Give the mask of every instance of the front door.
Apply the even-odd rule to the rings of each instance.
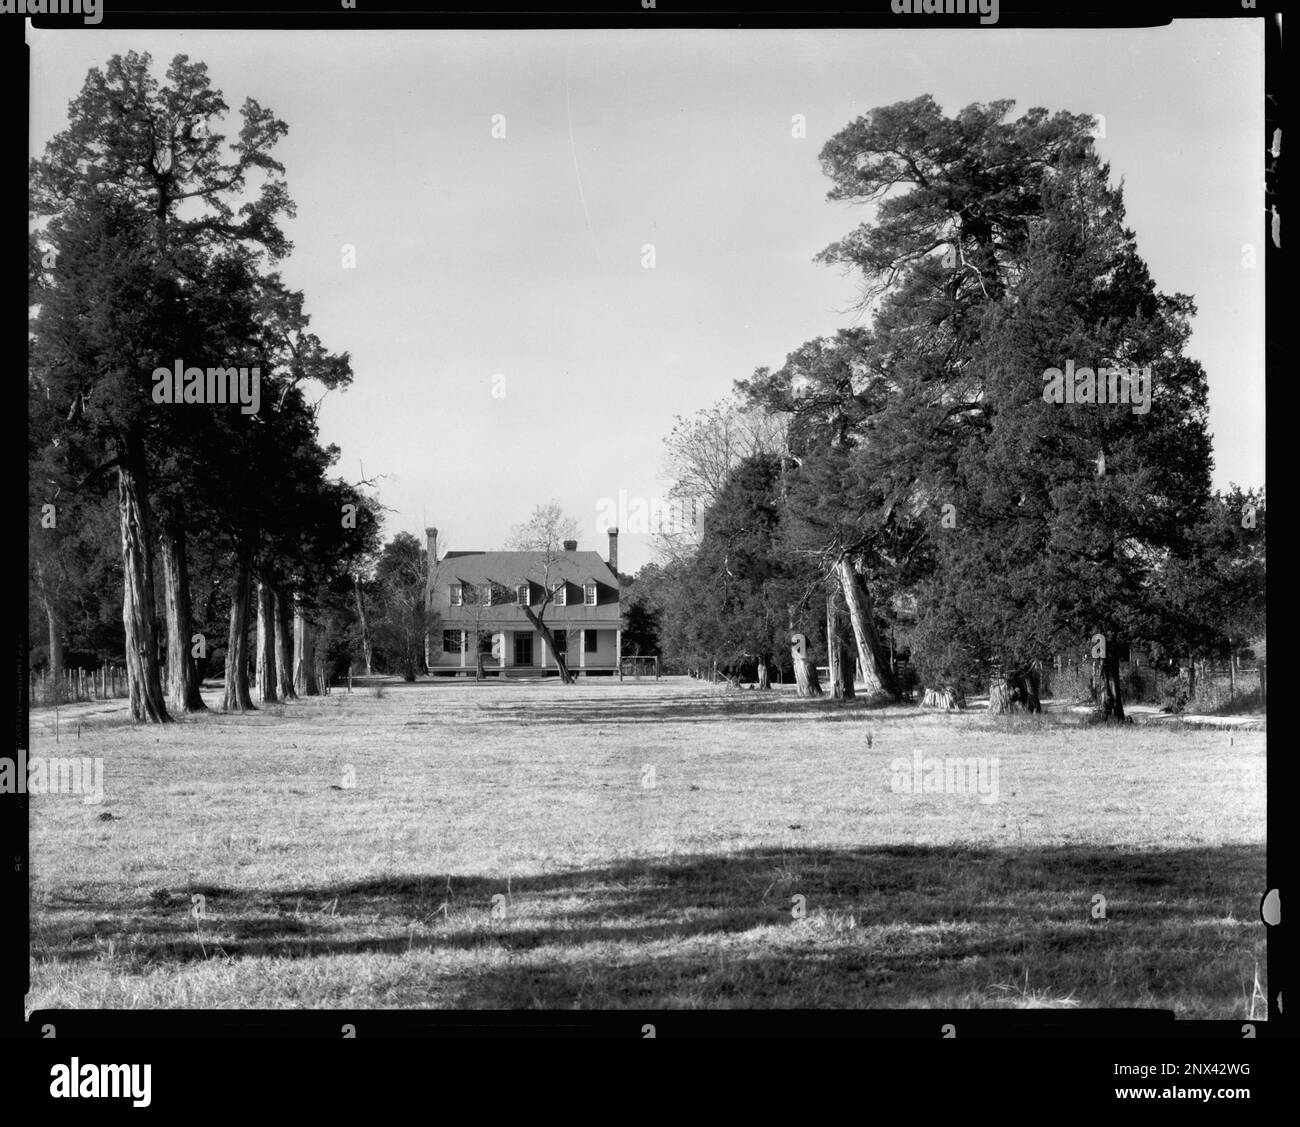
[[[516,633],[514,637],[514,666],[531,666],[533,662],[533,637],[531,633]]]

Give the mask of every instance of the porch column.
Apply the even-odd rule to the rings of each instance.
[[[545,640],[541,633],[534,631],[535,645],[540,649],[540,668],[546,669],[546,647]]]
[[[578,632],[579,638],[579,669],[585,669],[585,657],[586,649],[585,642],[586,628],[580,628]]]
[[[467,655],[466,650],[468,633],[464,630],[460,630],[460,667],[465,669],[467,662]]]
[[[615,662],[619,675],[619,679],[622,680],[621,653],[621,626],[616,629],[615,656]]]

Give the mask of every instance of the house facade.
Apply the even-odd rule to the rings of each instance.
[[[552,634],[569,670],[577,676],[617,674],[621,661],[622,608],[617,566],[617,529],[610,529],[608,560],[593,551],[579,551],[576,541],[565,541],[559,554],[528,551],[454,551],[438,557],[436,528],[426,529],[428,562],[425,592],[426,606],[436,627],[426,636],[426,657],[431,675],[475,675],[481,655],[484,671],[498,676],[559,674],[541,632],[528,619],[524,607],[539,615]],[[547,591],[556,592],[543,611],[542,605]]]

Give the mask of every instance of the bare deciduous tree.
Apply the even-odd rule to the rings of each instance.
[[[527,619],[540,634],[558,669],[561,682],[567,684],[573,681],[564,654],[558,650],[552,631],[544,622],[545,611],[553,602],[563,582],[559,575],[559,563],[565,556],[564,541],[577,539],[577,520],[565,515],[557,500],[537,507],[528,521],[514,528],[507,542],[507,550],[534,552],[536,559],[524,577],[542,589],[541,602],[535,607],[527,605],[520,606]]]
[[[672,432],[664,439],[665,455],[662,476],[670,482],[669,498],[702,519],[703,512],[716,501],[732,470],[744,460],[762,454],[782,454],[785,449],[785,417],[726,398],[690,417],[676,416]],[[678,560],[690,553],[699,542],[700,519],[693,522],[670,522],[669,529],[654,528],[656,553],[664,560]]]

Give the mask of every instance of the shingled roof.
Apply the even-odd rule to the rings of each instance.
[[[540,584],[546,572],[547,555],[540,551],[498,551],[488,552],[452,551],[445,554],[434,569],[434,582],[460,582],[475,585],[490,580],[510,587],[526,580]],[[570,551],[552,559],[549,574],[552,582],[564,581],[580,585],[590,581],[618,587],[617,577],[606,561],[596,551]]]

